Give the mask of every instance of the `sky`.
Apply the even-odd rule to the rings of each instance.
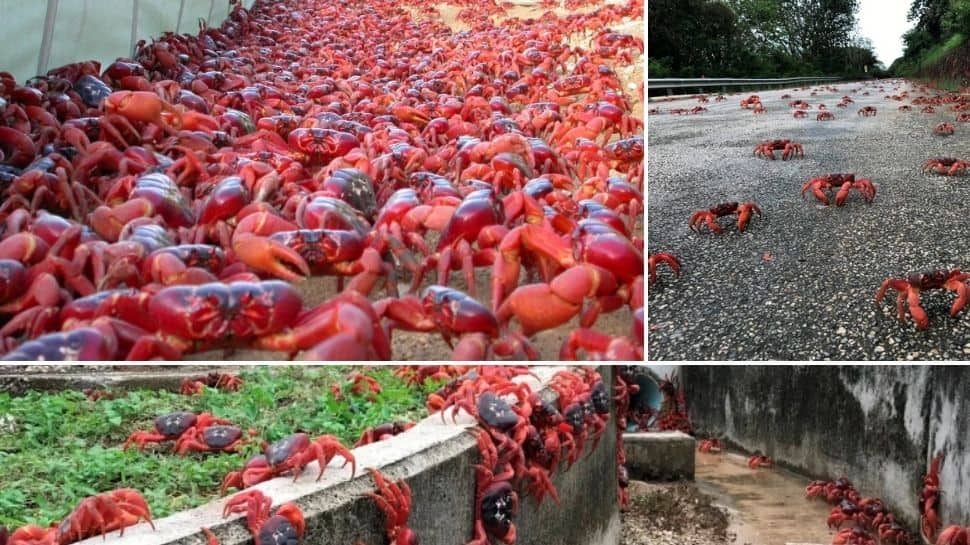
[[[858,21],[859,34],[871,40],[878,59],[887,67],[898,57],[902,55],[903,48],[902,35],[911,28],[913,23],[906,21],[907,13],[911,4],[911,0],[860,0],[859,4]]]

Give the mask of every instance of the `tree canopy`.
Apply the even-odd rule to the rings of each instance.
[[[649,73],[651,77],[765,77],[811,75],[862,75],[868,67],[870,74],[876,67],[877,61],[870,42],[854,35],[858,0],[648,0],[648,33]]]

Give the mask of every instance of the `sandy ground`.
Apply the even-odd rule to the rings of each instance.
[[[970,268],[970,247],[966,244],[970,221],[970,178],[921,173],[921,166],[928,158],[942,156],[970,158],[970,125],[954,121],[955,114],[940,106],[935,114],[897,111],[899,106],[924,93],[906,82],[882,81],[873,83],[841,83],[835,91],[790,89],[759,92],[768,113],[759,116],[738,107],[739,95],[731,95],[726,102],[705,104],[709,112],[693,115],[650,115],[649,143],[648,253],[669,252],[682,259],[682,277],[676,278],[661,264],[661,280],[648,291],[648,351],[650,360],[718,359],[845,360],[967,359],[970,355],[970,319],[965,311],[954,319],[947,315],[955,296],[941,289],[921,294],[930,325],[924,332],[897,319],[892,292],[878,309],[873,299],[883,279],[939,269]],[[803,200],[798,191],[807,180],[830,173],[853,173],[872,180],[878,190],[873,204],[865,204],[854,191],[843,207],[824,207],[808,193]],[[757,202],[766,215],[754,218],[742,234],[723,217],[724,234],[690,232],[686,223],[692,212],[730,201]],[[770,161],[751,156],[756,143],[775,138],[792,139],[804,144],[804,159]],[[787,102],[801,98],[813,105],[806,119],[793,119]],[[954,122],[957,133],[949,137],[933,135],[932,128],[941,121]],[[650,104],[664,111],[698,105],[695,99]],[[824,102],[836,117],[835,121],[816,121],[817,105]],[[856,110],[866,105],[878,108],[875,117],[859,117]],[[883,98],[909,90],[910,96],[904,103]],[[844,94],[856,101],[847,108],[834,108]]]
[[[634,481],[629,485],[630,505],[622,515],[623,525],[620,545],[785,545],[790,543],[819,544],[831,543],[834,532],[827,527],[826,521],[830,508],[824,501],[806,501],[803,490],[810,479],[781,468],[753,470],[747,467],[744,456],[736,453],[710,454],[697,453],[695,481],[683,481],[671,483],[647,483]]]
[[[419,361],[434,361],[449,360],[452,351],[439,334],[433,334],[395,331],[392,336],[393,359]],[[285,353],[250,350],[228,349],[185,354],[185,360],[277,361],[289,359]],[[530,340],[545,360],[557,360],[563,342],[570,331],[579,327],[579,320],[577,316],[566,324],[534,335]],[[331,277],[314,277],[297,285],[306,306],[312,306],[331,298],[338,293],[336,279]],[[644,59],[641,54],[630,66],[617,66],[617,72],[631,97],[636,115],[643,117],[643,108],[637,88],[644,78]],[[611,335],[629,335],[632,324],[632,313],[625,307],[612,313],[600,316],[594,328]],[[477,299],[490,307],[490,268],[476,269]],[[443,21],[455,31],[464,30],[467,26],[455,19],[461,8],[443,3],[438,9]],[[537,17],[546,11],[529,5],[518,5],[507,10],[510,17]],[[641,35],[644,24],[641,18],[624,22],[613,29],[619,32]],[[451,273],[449,285],[462,290],[466,289],[460,271]],[[402,296],[407,294],[410,279],[406,274],[399,282],[399,291]],[[577,35],[573,41],[575,45],[587,46],[589,36]],[[422,287],[430,284],[436,277],[436,272],[426,276]],[[371,298],[376,300],[389,295],[379,290]],[[637,231],[643,236],[643,222],[638,220]],[[568,14],[566,10],[556,9],[558,14]],[[587,7],[582,11],[591,11],[595,7]]]

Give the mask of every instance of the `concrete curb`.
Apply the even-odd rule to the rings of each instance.
[[[178,391],[182,380],[187,377],[202,375],[212,372],[239,372],[239,367],[212,368],[214,367],[173,367],[172,371],[155,371],[149,372],[127,371],[92,371],[80,373],[73,372],[59,373],[22,373],[18,374],[8,373],[0,374],[0,392],[8,392],[14,395],[21,395],[29,390],[49,391],[82,390],[87,388],[102,389],[108,388],[125,390],[142,389],[150,389]]]
[[[623,438],[627,461],[626,465],[631,479],[648,481],[693,480],[695,473],[695,455],[696,443],[693,437],[681,432],[643,432],[641,433],[624,433]]]
[[[443,423],[439,412],[424,419],[412,429],[389,440],[353,449],[358,471],[354,477],[339,456],[333,460],[319,482],[313,480],[320,468],[314,463],[296,480],[284,476],[255,486],[273,499],[274,507],[291,500],[299,505],[306,518],[305,543],[384,545],[384,516],[365,494],[375,489],[363,467],[375,467],[394,480],[405,479],[412,489],[413,505],[409,525],[417,532],[423,545],[452,545],[469,540],[472,534],[475,476],[473,466],[478,460],[476,439],[465,431],[476,424],[472,416],[460,411],[456,423]],[[516,523],[519,545],[615,545],[619,542],[620,524],[616,482],[615,417],[611,418],[596,448],[588,443],[585,455],[569,469],[560,469],[552,478],[559,495],[560,505],[548,498],[537,506],[533,498],[522,498]],[[154,521],[157,532],[144,523],[127,529],[124,536],[110,535],[105,542],[100,536],[79,543],[86,545],[202,545],[207,543],[199,528],[209,527],[224,545],[246,545],[252,541],[241,514],[223,520],[221,514],[225,498]],[[522,379],[535,389],[565,367],[545,367],[533,369],[539,380],[527,376]],[[611,368],[599,368],[605,383],[612,384]]]

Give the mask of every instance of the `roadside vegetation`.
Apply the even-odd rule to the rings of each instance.
[[[970,0],[914,0],[909,11],[909,20],[915,23],[913,28],[904,35],[905,48],[903,56],[895,61],[891,69],[897,75],[925,79],[935,86],[954,89],[970,86],[970,44],[967,39],[970,34]]]
[[[786,77],[832,75],[856,77],[885,75],[883,66],[878,63],[870,41],[855,35],[857,0],[649,0],[648,5],[648,77]]]
[[[0,523],[12,529],[29,523],[44,526],[64,518],[83,497],[125,486],[140,490],[157,518],[208,502],[217,497],[220,483],[227,472],[241,468],[247,458],[260,450],[260,441],[275,441],[299,430],[312,435],[332,434],[349,448],[367,428],[393,421],[416,421],[426,415],[425,398],[441,384],[429,382],[413,388],[394,375],[392,367],[370,368],[365,372],[382,386],[379,394],[354,394],[346,377],[350,367],[265,367],[249,369],[239,374],[246,382],[237,393],[206,388],[201,395],[187,396],[165,391],[145,390],[118,392],[118,398],[92,401],[79,391],[31,392],[19,397],[0,392]],[[174,455],[172,442],[148,446],[143,453],[134,447],[124,452],[121,445],[134,430],[152,430],[155,417],[175,411],[211,412],[245,430],[254,429],[257,435],[235,454],[204,454]],[[336,384],[338,395],[331,390]]]

